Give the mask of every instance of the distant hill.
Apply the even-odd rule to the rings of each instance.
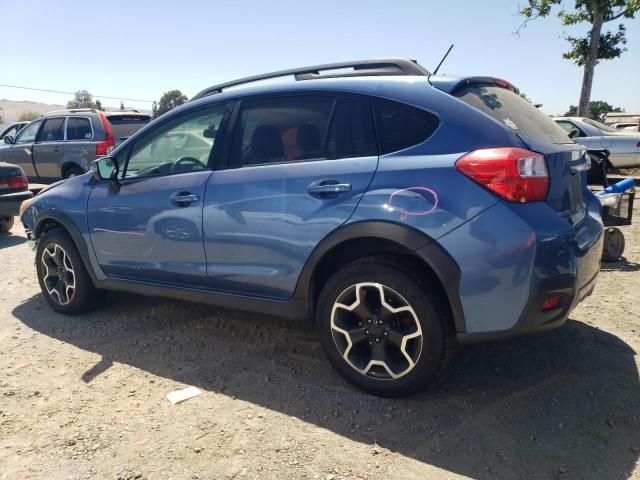
[[[0,116],[2,116],[5,121],[0,121],[0,125],[11,123],[18,120],[19,115],[23,112],[34,112],[40,115],[51,111],[65,109],[66,105],[49,104],[27,101],[16,101],[4,99],[0,99]],[[111,111],[118,111],[119,108],[106,106],[104,110]],[[151,114],[151,110],[139,109],[140,113]]]
[[[25,101],[16,101],[4,99],[0,99],[0,114],[4,119],[4,123],[10,123],[17,120],[19,116],[22,112],[35,112],[38,114],[43,114],[54,110],[65,109],[64,105],[46,104],[37,102]]]

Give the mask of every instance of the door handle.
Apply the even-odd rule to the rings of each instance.
[[[201,199],[198,195],[187,192],[180,192],[173,194],[170,198],[171,202],[178,205],[183,207],[198,201]]]
[[[352,184],[340,183],[336,180],[323,180],[314,182],[308,186],[308,191],[311,195],[328,197],[326,196],[336,196],[339,194],[349,192],[353,189],[351,185]]]

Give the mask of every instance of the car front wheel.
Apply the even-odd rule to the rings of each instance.
[[[61,313],[72,315],[85,312],[94,307],[99,292],[94,286],[75,245],[69,236],[63,231],[59,229],[53,229],[44,233],[38,242],[36,257],[36,264],[38,279],[43,295],[52,308]]]
[[[346,265],[328,280],[321,293],[317,307],[316,320],[322,345],[332,364],[342,376],[357,387],[374,395],[393,397],[407,395],[425,388],[448,362],[453,352],[453,337],[448,310],[437,289],[404,266],[399,265],[384,257],[373,257]]]

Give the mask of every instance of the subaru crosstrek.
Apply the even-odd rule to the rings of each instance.
[[[22,218],[30,238],[37,242],[36,267],[42,293],[56,311],[76,315],[94,306],[101,288],[182,299],[290,318],[313,320],[328,358],[344,378],[367,392],[384,396],[404,395],[425,387],[450,360],[456,342],[487,341],[551,329],[562,325],[575,305],[592,292],[600,266],[603,232],[598,200],[586,188],[587,155],[549,118],[521,97],[509,82],[491,77],[454,78],[430,75],[420,64],[404,59],[384,59],[309,67],[263,75],[211,87],[137,132],[109,156],[95,161],[92,172],[51,186],[24,206]],[[252,83],[257,80],[293,75],[293,81]]]

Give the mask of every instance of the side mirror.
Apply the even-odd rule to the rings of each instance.
[[[217,128],[214,126],[208,126],[203,132],[203,136],[206,138],[215,139],[217,132]]]
[[[91,162],[91,172],[94,178],[99,181],[108,181],[110,191],[118,192],[120,185],[118,180],[119,166],[117,160],[111,157],[103,157]]]
[[[7,135],[3,137],[3,139],[5,144],[10,144],[10,145],[15,143],[15,141],[14,137],[10,135]]]
[[[578,136],[579,136],[579,130],[574,128],[568,134],[569,138],[573,139],[574,138]]]

